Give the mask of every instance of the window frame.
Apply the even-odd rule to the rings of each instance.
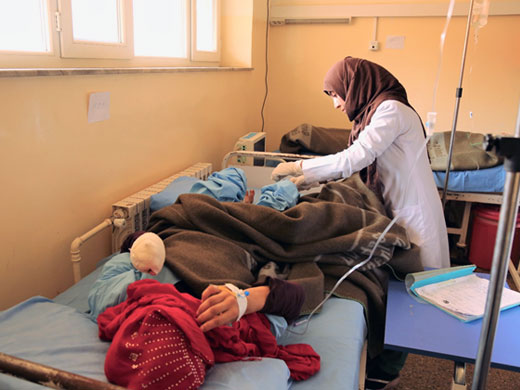
[[[161,65],[172,66],[199,66],[194,64],[190,60],[191,40],[192,42],[191,33],[191,5],[190,0],[183,0],[185,3],[186,15],[185,32],[186,40],[185,44],[186,52],[186,57],[172,57],[150,56],[133,56],[134,61],[140,64],[147,64],[150,66],[156,65],[159,61]]]
[[[187,58],[155,57],[134,56],[133,49],[133,0],[118,0],[126,4],[125,9],[130,11],[131,18],[125,17],[128,22],[125,27],[126,39],[126,46],[130,45],[131,55],[109,53],[120,45],[102,42],[96,43],[81,42],[74,45],[72,51],[62,54],[62,39],[72,41],[72,14],[69,0],[45,0],[48,12],[47,21],[49,28],[49,52],[0,51],[0,68],[20,69],[43,68],[112,68],[116,67],[124,68],[141,67],[139,68],[176,67],[220,67],[221,41],[220,37],[222,20],[220,12],[221,0],[216,0],[217,12],[216,16],[217,52],[200,52],[194,55],[193,42],[197,41],[192,37],[194,24],[193,19],[192,4],[193,0],[187,0],[187,30],[186,45],[188,51]],[[63,18],[64,10],[67,11],[68,21]],[[65,33],[69,34],[69,38],[64,37]],[[129,38],[131,30],[131,46]],[[80,53],[76,52],[80,48]]]
[[[205,51],[197,50],[197,25],[196,4],[197,0],[191,0],[191,60],[193,61],[220,62],[221,47],[220,49],[221,44],[220,33],[221,25],[220,0],[214,0],[214,29],[216,49],[215,51]]]
[[[130,59],[134,57],[133,50],[133,0],[116,0],[119,8],[119,15],[121,19],[118,21],[120,30],[121,43],[115,43],[84,41],[75,41],[73,35],[72,7],[71,0],[58,0],[57,18],[59,18],[57,29],[59,33],[60,41],[60,50],[61,58],[82,58],[97,59],[101,58],[118,59]]]
[[[55,37],[53,25],[53,17],[55,10],[54,3],[56,2],[52,0],[40,0],[48,13],[46,18],[47,28],[48,51],[35,51],[17,50],[19,51],[11,50],[0,50],[0,56],[6,55],[8,59],[10,57],[19,56],[23,58],[32,57],[39,58],[51,56],[53,55],[57,46],[54,37]]]

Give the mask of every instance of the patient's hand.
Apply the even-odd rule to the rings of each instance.
[[[237,318],[239,313],[238,304],[234,294],[215,285],[209,285],[203,292],[201,298],[202,302],[197,311],[197,321],[201,324],[200,329],[204,332],[208,331],[216,327],[234,322]],[[253,313],[262,309],[269,293],[269,286],[260,286],[247,289],[249,295],[247,296],[248,304],[245,314]]]
[[[197,311],[197,321],[201,324],[200,329],[205,332],[222,325],[228,324],[236,320],[239,312],[238,305],[234,296],[228,292],[221,290],[217,285],[209,285],[203,292],[201,298],[202,302]]]

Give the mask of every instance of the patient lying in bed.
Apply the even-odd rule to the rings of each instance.
[[[373,245],[374,237],[384,229],[389,222],[383,208],[359,180],[352,178],[347,183],[329,183],[316,198],[310,198],[283,212],[276,211],[271,208],[237,202],[217,202],[214,197],[191,194],[181,195],[177,203],[153,213],[148,231],[158,234],[165,242],[167,266],[154,278],[159,278],[165,269],[182,279],[176,286],[185,288],[195,296],[202,296],[209,285],[221,285],[231,280],[239,288],[247,289],[255,287],[261,278],[261,271],[271,260],[280,266],[289,265],[288,284],[301,283],[306,293],[302,313],[307,313],[321,301],[325,293],[347,269],[365,258]],[[410,244],[403,229],[394,225],[365,267],[355,272],[355,284],[346,280],[337,291],[340,296],[354,298],[370,309],[367,314],[371,328],[369,334],[369,352],[377,347],[378,329],[384,312],[383,301],[377,297],[385,295],[377,279],[372,277],[370,270],[379,267],[393,259],[394,249],[410,249]],[[135,316],[127,311],[129,305],[136,309],[146,302],[146,308],[155,305],[153,300],[146,301],[147,294],[134,296],[132,291],[158,286],[173,286],[168,284],[139,280],[129,284],[127,300],[105,310],[99,317],[103,329],[107,315],[111,325],[114,320],[118,330],[122,325],[121,320]],[[114,338],[115,356],[137,360],[129,365],[138,368],[139,352],[131,356],[124,351],[132,346],[131,332],[123,344]],[[154,326],[170,327],[162,314],[157,318],[149,319]],[[277,278],[264,278],[263,284],[269,284],[270,294],[275,290],[272,285]],[[117,330],[106,337],[117,337]],[[200,313],[194,312],[194,322]],[[207,187],[202,186],[201,191],[208,191]],[[276,304],[283,300],[273,299]]]
[[[206,371],[216,363],[263,357],[279,358],[285,361],[294,380],[305,380],[320,369],[320,357],[308,344],[277,346],[275,335],[282,333],[286,326],[298,317],[304,300],[303,288],[296,284],[276,278],[276,267],[275,263],[267,264],[259,275],[259,286],[254,286],[244,292],[232,285],[221,286],[209,285],[202,295],[202,301],[182,291],[187,288],[167,267],[162,268],[165,255],[164,245],[158,235],[148,232],[136,232],[128,237],[122,245],[121,253],[110,260],[104,267],[100,277],[93,286],[89,294],[89,305],[91,309],[91,318],[98,321],[100,338],[112,342],[107,353],[105,364],[105,374],[110,381],[131,389],[145,387],[151,389],[176,388],[181,389],[196,388],[204,382]],[[261,313],[270,313],[271,325],[267,316]],[[159,280],[143,280],[152,277]],[[227,323],[234,323],[223,327]]]
[[[123,243],[119,254],[110,259],[103,267],[101,274],[90,290],[88,298],[91,318],[96,322],[99,315],[108,308],[117,305],[126,300],[126,291],[129,285],[138,280],[152,279],[164,283],[176,285],[183,293],[190,290],[168,267],[163,267],[165,256],[164,245],[157,234],[143,231],[138,231],[128,236]],[[281,334],[287,325],[293,322],[299,314],[304,297],[303,291],[298,285],[280,280],[277,276],[278,266],[273,262],[269,262],[259,273],[259,284],[265,284],[269,289],[269,293],[262,299],[261,306],[256,311],[273,314],[272,322],[275,329],[275,334]],[[202,295],[203,302],[213,296],[213,300],[223,301],[216,296],[220,290],[216,291],[217,286],[210,286]],[[198,313],[206,310],[210,306],[207,302]],[[215,326],[205,324],[204,331],[211,329]],[[207,322],[212,318],[203,318],[203,322]]]

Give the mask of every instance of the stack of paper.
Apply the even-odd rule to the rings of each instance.
[[[461,320],[466,322],[481,318],[484,314],[489,284],[489,280],[480,277],[472,272],[476,266],[464,266],[423,272],[408,275],[406,282],[408,290],[416,296],[434,305]],[[519,293],[504,287],[502,295],[500,309],[504,310],[520,304],[520,293]]]

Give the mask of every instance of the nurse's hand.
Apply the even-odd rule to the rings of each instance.
[[[273,170],[271,176],[271,180],[278,181],[288,176],[292,176],[295,177],[303,175],[301,164],[301,160],[291,162],[281,163]]]
[[[307,190],[314,187],[317,187],[321,184],[317,182],[311,183],[306,183],[303,175],[299,176],[290,178],[290,181],[294,183],[299,191],[306,190]]]

